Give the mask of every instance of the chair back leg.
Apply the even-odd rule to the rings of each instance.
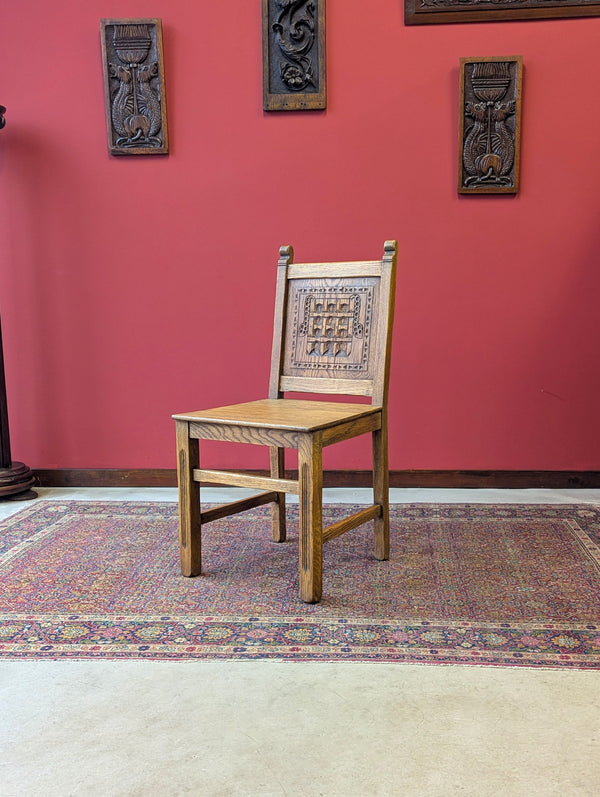
[[[286,510],[285,493],[278,493],[278,500],[271,505],[272,531],[272,538],[274,542],[284,542],[286,539]],[[270,473],[272,478],[283,479],[285,475],[285,449],[276,447],[270,447]]]

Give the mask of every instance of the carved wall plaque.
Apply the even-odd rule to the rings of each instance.
[[[519,192],[522,66],[522,56],[505,57],[460,58],[460,67],[458,192],[464,194],[479,193],[490,194]]]
[[[262,0],[263,52],[263,110],[291,110],[324,109],[326,105],[325,28],[325,0]]]
[[[102,19],[101,24],[101,34],[108,143],[110,154],[168,154],[168,138],[162,40],[162,27],[160,19]]]
[[[600,0],[405,0],[405,25],[446,23],[485,22],[527,19],[554,19],[559,18],[600,16]]]

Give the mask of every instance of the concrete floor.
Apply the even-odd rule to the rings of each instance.
[[[600,794],[600,673],[465,666],[362,664],[287,664],[272,662],[20,662],[0,661],[0,793],[1,797],[87,795],[158,797],[174,795],[278,795],[316,797],[477,795],[574,797]],[[391,492],[396,502],[537,502],[600,503],[600,491],[466,491],[410,490]],[[52,500],[176,500],[175,490],[121,490],[42,490],[39,497]],[[360,491],[327,491],[326,500],[360,501],[367,497]],[[2,503],[0,517],[22,509],[23,505]]]

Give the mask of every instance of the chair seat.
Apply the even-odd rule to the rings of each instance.
[[[333,427],[340,423],[360,419],[380,412],[381,408],[377,406],[308,400],[280,399],[265,399],[187,413],[174,415],[173,419],[189,422],[219,424],[302,432],[310,432]]]

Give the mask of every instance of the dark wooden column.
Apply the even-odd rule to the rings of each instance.
[[[20,462],[13,462],[11,454],[6,387],[2,341],[1,324],[0,326],[0,499],[21,500],[26,500],[37,497],[35,492],[31,488],[35,480],[33,473],[27,466]],[[0,130],[5,126],[4,114],[6,110],[5,106],[0,106]]]

